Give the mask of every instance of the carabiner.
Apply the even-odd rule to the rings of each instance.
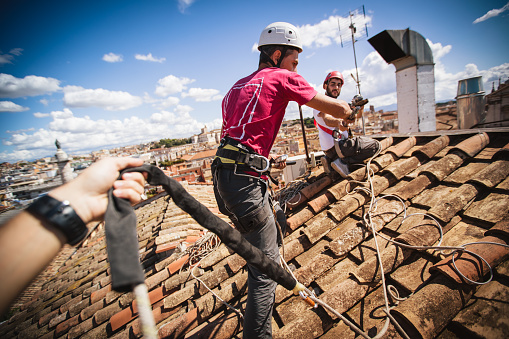
[[[255,154],[254,153],[253,157],[259,157],[263,159],[266,163],[266,167],[260,170],[255,167],[251,166],[254,170],[260,173],[262,173],[267,172],[270,166],[270,164],[269,160],[265,157],[261,155]]]

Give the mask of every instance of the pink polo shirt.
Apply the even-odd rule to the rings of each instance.
[[[228,136],[248,146],[261,155],[268,156],[284,117],[286,107],[289,101],[296,101],[299,105],[303,105],[310,101],[318,92],[299,74],[283,69],[272,67],[257,71],[237,82],[230,90],[224,98],[222,103],[223,133],[221,137]]]

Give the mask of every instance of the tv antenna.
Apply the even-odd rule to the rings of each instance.
[[[358,94],[361,95],[360,82],[356,57],[355,44],[358,41],[367,37],[368,35],[364,4],[362,6],[352,11],[349,11],[348,14],[338,18],[338,24],[341,46],[343,47],[347,45],[351,42],[353,49],[356,73],[355,77],[352,73],[351,75],[356,84]]]

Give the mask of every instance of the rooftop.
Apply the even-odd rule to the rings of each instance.
[[[400,302],[393,296],[387,297],[392,313],[411,338],[504,337],[509,331],[509,249],[492,243],[509,244],[509,128],[476,130],[456,130],[398,135],[376,136],[384,150],[371,162],[373,194],[378,199],[369,225],[363,222],[363,215],[369,210],[371,195],[365,190],[353,191],[354,187],[371,187],[365,181],[366,167],[353,171],[347,179],[332,179],[319,167],[306,180],[306,186],[292,201],[292,208],[287,210],[288,225],[283,254],[298,280],[316,293],[319,298],[371,336],[381,332],[385,323],[384,294],[376,251],[379,246],[387,285],[398,291]],[[8,321],[0,324],[0,337],[88,338],[107,337],[132,338],[141,336],[132,294],[112,291],[103,227],[99,226],[79,249],[66,247],[19,302],[19,308]],[[242,322],[237,315],[222,304],[198,281],[189,274],[186,256],[179,251],[209,237],[209,233],[163,194],[137,206],[139,250],[153,311],[160,337],[211,338],[242,337]],[[273,318],[273,338],[330,338],[355,337],[356,333],[333,313],[321,307],[313,308],[286,289],[278,285]],[[234,307],[242,310],[245,304],[247,271],[244,260],[222,244],[201,262],[195,273],[209,288]],[[488,242],[469,246],[469,250],[483,258],[464,252],[456,255],[454,265],[447,251],[417,250],[392,244],[389,240],[416,246],[458,246],[471,242]],[[199,201],[221,218],[210,185],[185,185],[186,189]],[[385,337],[403,337],[391,322]],[[491,273],[486,263],[491,265],[492,277],[490,283],[475,285],[466,280],[488,281]],[[373,240],[373,230],[384,236]],[[440,230],[434,220],[442,227],[443,236],[440,241]],[[463,276],[454,269],[456,264]]]

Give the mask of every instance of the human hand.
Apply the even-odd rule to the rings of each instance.
[[[282,169],[286,167],[286,165],[287,155],[275,156],[271,154],[269,156],[269,160],[272,165],[273,168],[278,169]]]
[[[350,115],[351,116],[348,116],[346,120],[345,120],[347,124],[354,123],[356,121],[358,110],[357,108],[354,108]]]
[[[59,200],[68,200],[76,212],[85,223],[100,220],[103,218],[108,202],[108,192],[111,187],[114,187],[113,193],[116,197],[128,199],[133,205],[141,201],[141,195],[144,191],[144,185],[146,174],[134,172],[126,173],[122,174],[122,180],[117,180],[121,170],[130,167],[135,167],[143,165],[143,160],[139,159],[138,158],[107,158],[95,163],[84,171],[75,179],[51,191],[49,195]]]
[[[351,117],[353,112],[352,110],[352,106],[347,102],[342,100],[338,100],[344,110],[345,117],[343,119],[348,121],[350,124],[350,117]]]

